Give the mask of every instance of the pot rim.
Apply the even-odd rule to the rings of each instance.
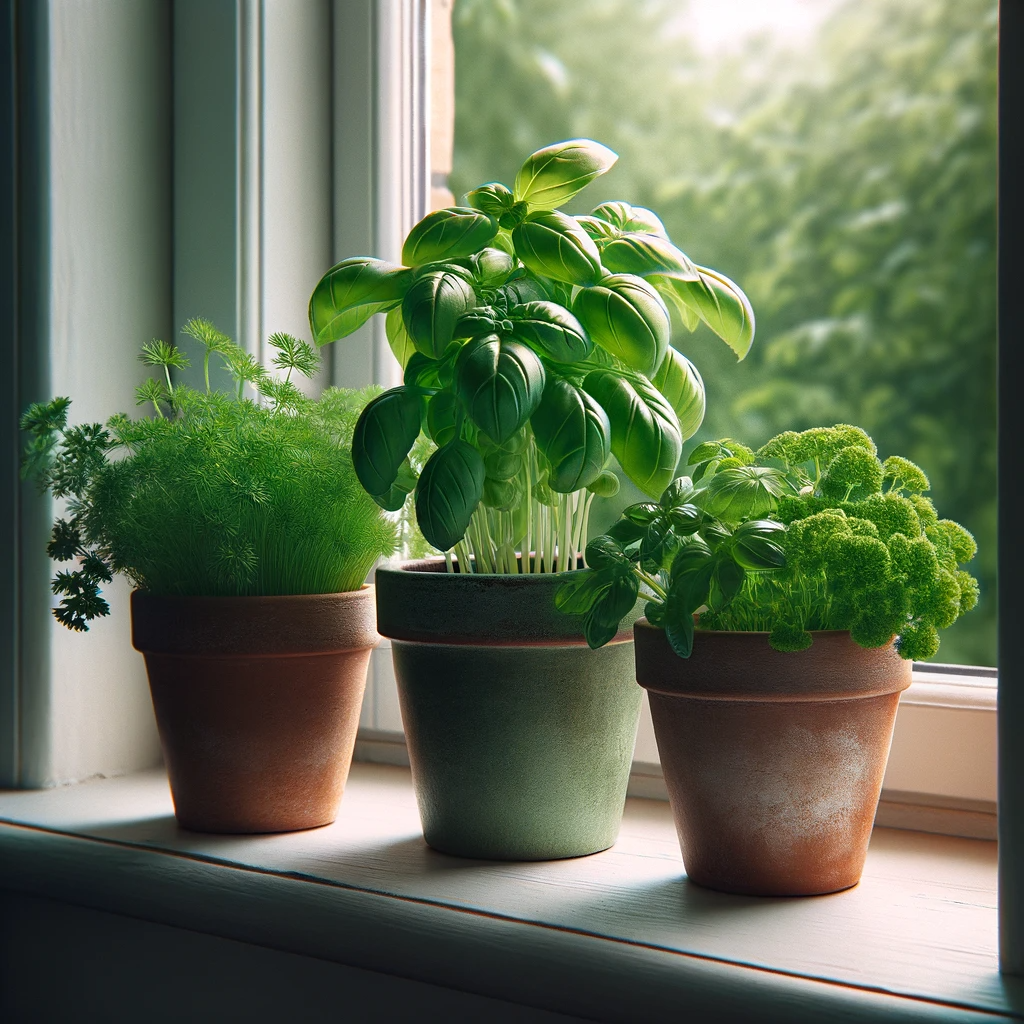
[[[913,662],[901,658],[893,645],[865,649],[853,641],[848,630],[810,631],[815,643],[802,652],[778,652],[768,645],[768,631],[697,630],[693,651],[688,660],[676,656],[662,630],[641,617],[635,624],[637,683],[659,696],[699,700],[743,702],[833,702],[896,694],[910,686]]]
[[[365,583],[357,590],[326,594],[211,596],[154,595],[137,588],[130,594],[132,645],[145,654],[172,655],[184,657],[249,656],[259,657],[331,654],[376,647],[380,640],[375,624],[374,607],[375,587]]]
[[[444,558],[410,559],[394,565],[380,565],[375,573],[378,629],[382,636],[404,642],[486,646],[588,646],[583,631],[583,615],[568,615],[554,607],[555,592],[568,578],[580,572],[582,568],[564,572],[503,574],[473,573],[448,573]],[[612,644],[633,643],[632,616],[625,619]],[[634,614],[639,614],[643,604],[638,601]]]

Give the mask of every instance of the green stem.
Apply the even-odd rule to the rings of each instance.
[[[667,600],[668,595],[666,591],[661,585],[659,581],[643,570],[638,567],[634,567],[634,574],[645,584],[663,601]]]
[[[206,392],[210,393],[209,365],[210,359],[210,349],[207,348],[204,355],[204,375]]]

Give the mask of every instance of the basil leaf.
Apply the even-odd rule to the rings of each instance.
[[[594,284],[603,272],[599,254],[596,245],[586,232],[572,218],[556,212],[543,212],[530,215],[511,232],[516,253],[528,269],[539,275],[572,285],[586,286]]]
[[[672,524],[667,517],[659,517],[647,527],[639,549],[639,558],[644,569],[651,572],[665,568],[671,563],[672,557],[681,544],[680,538],[675,534]]]
[[[450,550],[464,536],[474,511],[482,499],[485,476],[483,459],[474,447],[460,439],[455,439],[433,453],[424,467],[416,488],[416,514],[419,527],[427,542],[442,551]]]
[[[770,520],[752,520],[741,524],[733,535],[732,554],[736,562],[746,570],[761,571],[782,568],[787,563],[783,543],[785,531],[783,524]]]
[[[524,304],[534,301],[547,301],[549,297],[543,286],[531,275],[524,275],[506,283],[502,288],[500,294],[509,308],[520,304]]]
[[[649,209],[638,207],[619,201],[612,201],[601,204],[592,211],[591,216],[609,224],[619,233],[635,232],[656,234],[668,238],[661,219]]]
[[[659,500],[662,507],[668,509],[686,504],[692,497],[695,491],[692,479],[687,476],[680,476],[673,480],[665,490]]]
[[[686,440],[694,435],[703,421],[706,408],[705,388],[702,378],[693,363],[675,349],[669,346],[661,365],[651,381],[667,400],[675,412],[679,421],[682,439]]]
[[[385,332],[392,352],[404,371],[416,349],[405,328],[400,306],[395,306],[388,313],[385,319]]]
[[[614,273],[624,273],[645,276],[650,274],[673,273],[696,277],[698,272],[687,256],[662,235],[649,233],[629,232],[600,245],[601,262],[604,267]]]
[[[555,595],[555,607],[567,615],[582,615],[591,610],[609,583],[603,574],[590,568],[576,573],[558,588]]]
[[[453,338],[455,326],[461,315],[475,305],[475,294],[469,283],[462,277],[450,271],[433,271],[421,277],[412,284],[402,301],[402,316],[407,331],[418,351],[429,358],[440,359]]]
[[[672,273],[653,276],[648,279],[661,290],[670,290],[679,303],[696,315],[735,352],[741,361],[750,349],[755,330],[754,315],[748,299],[735,283],[713,270],[696,266],[697,278]]]
[[[557,303],[546,301],[534,301],[515,306],[508,312],[516,336],[555,362],[572,363],[585,360],[594,347],[580,322],[567,310]]]
[[[399,469],[396,479],[387,492],[381,495],[372,495],[373,500],[379,507],[391,512],[397,512],[403,507],[409,494],[416,485],[417,477],[408,459],[406,458]]]
[[[407,362],[403,378],[406,386],[419,389],[435,389],[440,387],[440,373],[441,363],[418,352],[414,352]]]
[[[420,396],[406,387],[397,387],[383,393],[372,400],[363,410],[354,429],[352,445],[352,459],[356,474],[364,489],[371,495],[385,495],[395,482],[400,469],[420,432],[422,401]]]
[[[511,255],[499,249],[491,247],[486,247],[471,257],[470,261],[474,279],[479,286],[485,288],[494,288],[503,284],[515,268],[515,261]]]
[[[455,366],[455,379],[457,392],[472,421],[496,443],[501,444],[520,429],[530,418],[540,403],[545,383],[545,371],[538,357],[527,346],[512,340],[503,340],[493,334],[468,342],[459,352]]]
[[[551,465],[549,485],[555,492],[568,493],[586,487],[599,478],[609,458],[611,438],[610,424],[606,413],[594,399],[562,378],[549,375],[540,402],[530,421],[538,448]]]
[[[498,332],[501,322],[496,310],[490,307],[476,307],[459,317],[453,331],[453,340],[470,339]]]
[[[427,404],[426,425],[427,432],[430,437],[438,446],[442,446],[454,439],[457,433],[458,413],[458,397],[450,391],[443,390],[438,392],[430,398]]]
[[[611,498],[616,496],[620,489],[620,484],[618,476],[612,471],[606,469],[595,480],[588,484],[586,489],[598,497],[605,498]]]
[[[494,237],[498,230],[496,218],[475,209],[464,207],[453,207],[433,211],[427,215],[410,230],[402,249],[402,261],[408,266],[415,266],[433,261],[459,258],[476,253]]]
[[[499,217],[510,210],[515,202],[515,198],[510,190],[503,184],[499,182],[492,182],[480,186],[467,194],[466,199],[472,207],[494,217]]]
[[[694,626],[693,613],[706,603],[710,595],[711,583],[715,568],[714,562],[709,560],[698,567],[676,576],[670,584],[665,609],[665,632],[670,644],[678,656],[687,658],[691,655],[694,636]]]
[[[654,289],[641,278],[631,275],[615,275],[604,278],[599,285],[580,289],[573,303],[572,311],[595,343],[632,368],[644,374],[653,374],[660,366],[668,349],[670,333],[669,315],[663,301]]]
[[[484,457],[487,478],[497,480],[510,480],[517,476],[522,469],[524,460],[522,454],[509,452],[500,447],[488,452]]]
[[[777,506],[777,498],[788,490],[783,473],[770,467],[750,466],[737,466],[718,470],[697,499],[700,505],[708,513],[727,523],[737,524],[753,517],[759,517],[772,511]]]
[[[717,562],[712,582],[712,592],[708,604],[718,610],[722,610],[738,596],[742,589],[746,574],[745,569],[731,558],[724,558]]]
[[[618,236],[618,230],[610,224],[593,216],[575,216],[576,221],[599,246],[604,241],[608,241]]]
[[[626,507],[621,514],[624,519],[640,526],[647,526],[661,516],[662,510],[658,504],[650,502],[641,502]]]
[[[583,389],[599,403],[608,415],[611,428],[611,448],[626,475],[645,493],[654,498],[659,497],[674,477],[682,451],[682,439],[675,413],[664,397],[645,378],[635,375],[627,377],[616,371],[600,369],[591,372],[583,381]]]
[[[631,572],[632,563],[617,540],[608,534],[604,534],[590,541],[585,550],[585,559],[588,566],[595,569],[614,570],[614,574]]]
[[[551,145],[533,153],[524,163],[517,174],[513,190],[515,199],[527,202],[531,208],[553,210],[575,195],[594,179],[609,170],[618,159],[617,154],[603,145],[588,139],[574,139]]]
[[[341,339],[354,331],[376,313],[390,309],[400,303],[412,280],[412,271],[407,268],[368,257],[354,257],[342,261],[326,273],[317,284],[310,299],[308,314],[313,338],[318,347]]]

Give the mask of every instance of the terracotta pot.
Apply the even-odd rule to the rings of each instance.
[[[334,821],[351,762],[370,653],[380,640],[375,630],[373,587],[350,593],[262,597],[158,597],[135,591],[131,597],[133,646],[144,653],[159,732],[177,817],[183,827],[197,831],[231,833],[279,832],[317,827]]]
[[[435,849],[462,856],[504,860],[543,860],[591,854],[610,847],[618,836],[637,726],[642,691],[633,682],[633,645],[630,625],[605,648],[591,651],[583,638],[580,619],[558,612],[553,596],[568,574],[514,575],[448,574],[443,561],[430,560],[377,571],[378,630],[390,638],[413,776],[425,839]]]
[[[809,895],[837,891],[857,884],[861,876],[888,755],[900,692],[910,684],[912,664],[900,658],[893,646],[864,650],[845,632],[817,632],[809,650],[783,654],[770,648],[766,633],[697,631],[690,659],[676,657],[662,631],[641,620],[635,624],[637,679],[649,692],[654,727],[687,875],[696,883],[723,891],[761,895]]]

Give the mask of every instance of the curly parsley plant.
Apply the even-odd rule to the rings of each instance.
[[[814,630],[848,630],[857,643],[870,649],[894,642],[902,658],[921,660],[936,655],[940,631],[977,604],[978,582],[963,567],[976,553],[975,539],[960,524],[939,517],[926,493],[930,483],[921,468],[899,455],[879,461],[875,444],[861,428],[843,425],[780,434],[757,451],[729,439],[701,444],[688,459],[694,474],[674,480],[658,502],[644,502],[627,507],[618,523],[587,547],[588,572],[562,586],[556,602],[564,611],[583,615],[587,641],[596,648],[611,639],[640,594],[649,598],[645,612],[651,624],[664,628],[675,653],[688,658],[693,646],[696,614],[701,630],[768,631],[771,647],[784,652],[809,648]]]
[[[47,551],[55,561],[74,565],[56,574],[52,590],[62,598],[54,616],[72,630],[87,630],[89,621],[110,611],[100,588],[121,572],[139,589],[158,595],[223,596],[331,593],[359,589],[376,558],[394,551],[397,527],[361,489],[351,460],[351,438],[360,411],[374,392],[328,389],[318,401],[306,397],[291,380],[293,372],[311,377],[320,362],[311,346],[285,334],[272,335],[274,374],[206,321],[195,318],[184,331],[203,345],[205,391],[173,383],[171,370],[189,365],[175,346],[159,341],[144,346],[141,359],[159,371],[137,389],[138,404],[152,404],[153,415],[134,419],[118,413],[105,424],[67,425],[69,398],[35,404],[23,415],[22,428],[30,434],[23,470],[66,504],[66,515],[56,521]],[[234,395],[210,390],[209,367],[212,355],[222,359],[238,388]],[[246,384],[253,388],[259,400],[242,397]]]

